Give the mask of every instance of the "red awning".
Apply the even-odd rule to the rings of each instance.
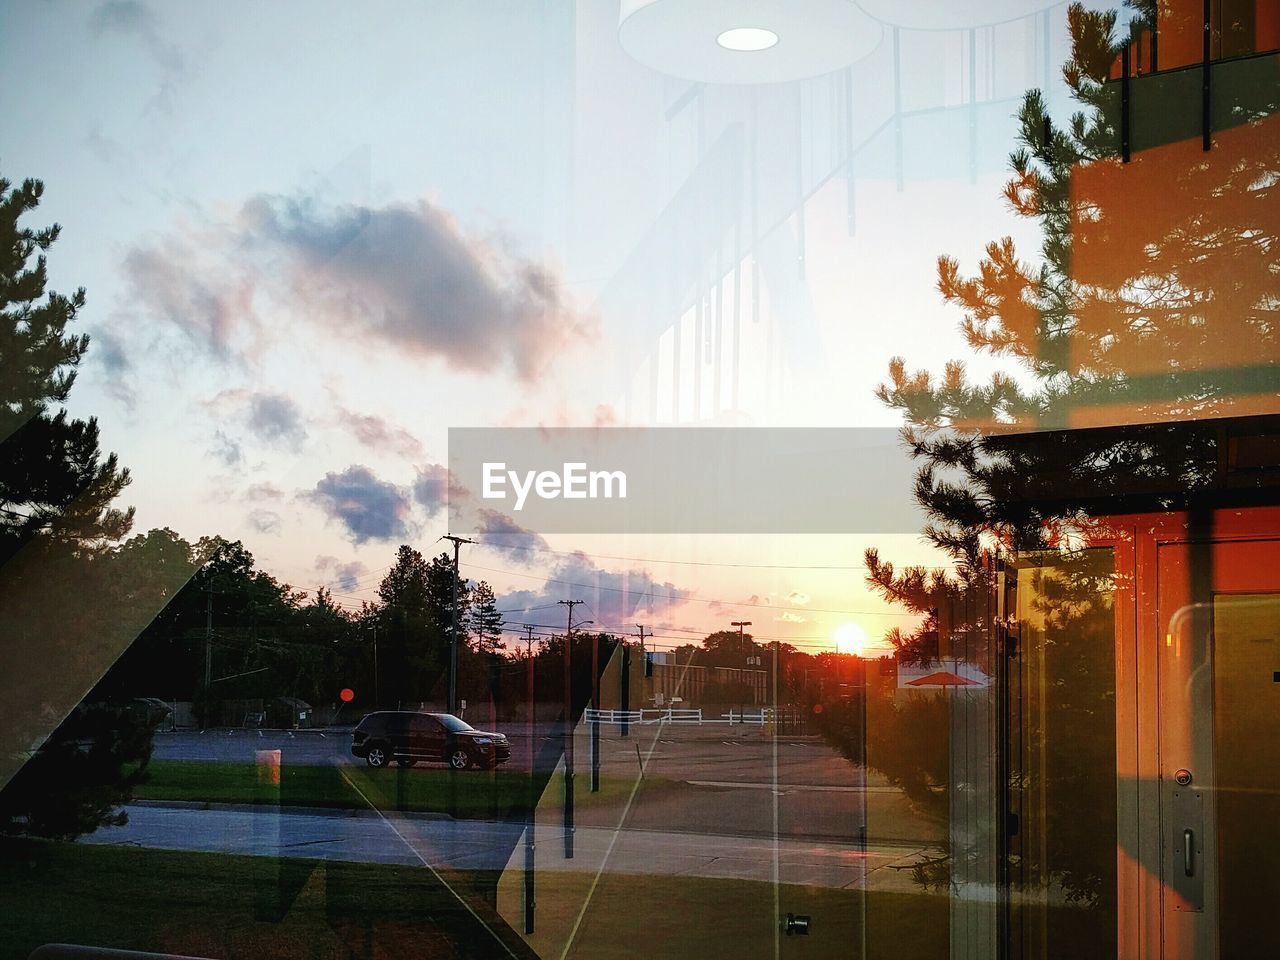
[[[939,671],[907,682],[907,686],[967,686],[971,685],[982,686],[979,682],[959,675],[949,671]]]

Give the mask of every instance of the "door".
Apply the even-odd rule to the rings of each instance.
[[[1280,539],[1243,539],[1163,544],[1158,548],[1158,782],[1160,845],[1159,921],[1164,960],[1241,960],[1280,956],[1280,664]]]
[[[415,758],[438,761],[445,759],[445,731],[440,722],[433,717],[422,715],[412,717],[411,728],[411,748]]]

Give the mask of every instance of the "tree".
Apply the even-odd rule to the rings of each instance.
[[[421,553],[405,544],[398,548],[395,562],[379,584],[378,595],[384,608],[402,611],[407,615],[425,616],[428,590],[427,581],[427,565]]]
[[[0,445],[0,564],[8,561],[23,547],[40,537],[39,546],[47,550],[63,546],[85,549],[117,541],[127,534],[133,520],[133,509],[119,510],[110,506],[130,480],[114,454],[101,456],[97,420],[70,419],[64,409],[51,412],[50,407],[66,402],[76,377],[76,369],[89,347],[89,336],[66,333],[87,301],[82,287],[69,297],[48,289],[46,252],[59,237],[60,225],[37,230],[20,225],[20,219],[38,206],[44,185],[30,179],[12,190],[7,179],[0,178]]]
[[[1013,153],[1005,199],[1016,214],[1037,223],[1043,236],[1039,259],[1027,262],[1009,237],[989,244],[976,276],[964,277],[954,257],[938,258],[938,287],[945,301],[963,311],[961,330],[973,350],[1011,361],[1017,370],[994,373],[986,383],[970,382],[963,361],[952,361],[939,379],[895,359],[878,397],[904,415],[908,445],[922,462],[915,494],[929,516],[928,538],[955,557],[963,581],[986,545],[1030,550],[1056,542],[1087,522],[1083,506],[1101,490],[1132,489],[1137,480],[1152,489],[1195,491],[1212,480],[1218,463],[1214,436],[1186,422],[1232,413],[1251,394],[1272,394],[1280,372],[1280,203],[1280,141],[1275,90],[1261,90],[1255,102],[1238,104],[1232,129],[1219,131],[1213,151],[1203,153],[1199,139],[1155,146],[1122,163],[1116,87],[1107,80],[1123,43],[1114,39],[1116,13],[1095,13],[1073,4],[1068,14],[1073,53],[1062,74],[1081,111],[1055,125],[1040,91],[1029,91],[1020,110],[1020,148]],[[1146,426],[1109,433],[1067,432],[1050,441],[1006,439],[1007,434],[1103,422],[1110,416]],[[1142,0],[1135,31],[1154,23],[1156,2]],[[872,581],[893,593],[899,585],[869,559]],[[1052,508],[1037,503],[1048,490],[1056,494]]]
[[[750,633],[739,634],[738,630],[720,630],[709,634],[703,641],[699,661],[702,665],[741,668],[746,667],[746,657],[763,656],[763,650],[753,639]]]
[[[456,595],[458,606],[456,620],[460,632],[464,630],[471,601],[471,587],[468,581],[455,573],[453,561],[448,553],[443,552],[431,560],[426,571],[426,596],[428,617],[446,643],[451,638],[455,618],[453,609]]]
[[[484,581],[480,581],[472,590],[470,607],[467,617],[467,629],[476,641],[476,652],[483,654],[497,654],[503,647],[502,639],[503,618],[497,607],[496,598],[490,585]]]
[[[398,549],[396,561],[379,586],[380,655],[380,682],[384,701],[422,701],[439,694],[448,664],[449,646],[452,633],[454,592],[456,587],[459,604],[458,621],[460,630],[466,630],[470,588],[466,581],[454,574],[452,558],[445,552],[427,561],[420,552],[405,544]]]
[[[131,799],[133,788],[145,781],[152,748],[152,728],[143,716],[120,705],[88,704],[78,707],[0,792],[0,833],[27,833],[55,839],[73,839],[107,825],[122,825],[129,819],[120,807]]]
[[[136,620],[139,611],[154,613],[154,596],[119,579],[121,557],[112,546],[129,533],[134,511],[112,506],[130,479],[113,454],[102,455],[96,419],[71,419],[64,408],[90,339],[67,332],[87,300],[82,288],[68,297],[48,288],[46,254],[61,233],[58,225],[36,230],[22,225],[22,218],[37,207],[44,191],[41,182],[28,179],[17,189],[0,177],[0,566],[0,631],[11,666],[0,677],[0,828],[60,837],[77,835],[118,819],[114,808],[127,799],[150,754],[150,730],[109,709],[73,711],[79,699],[142,627]]]
[[[1280,375],[1280,145],[1275,88],[1260,85],[1238,104],[1208,153],[1194,140],[1153,145],[1122,158],[1118,86],[1108,82],[1126,38],[1115,38],[1116,14],[1089,12],[1076,3],[1068,12],[1073,52],[1062,73],[1079,112],[1055,123],[1039,90],[1026,93],[1020,112],[1020,146],[1011,156],[1012,176],[1003,195],[1013,211],[1041,228],[1040,256],[1028,261],[1009,237],[990,243],[975,275],[966,276],[952,257],[938,258],[938,290],[963,313],[960,329],[973,350],[1008,362],[985,382],[973,382],[961,360],[950,363],[939,378],[894,359],[878,397],[904,416],[906,443],[920,463],[913,492],[929,518],[925,536],[949,556],[952,570],[896,569],[872,549],[866,555],[867,581],[889,599],[922,616],[916,631],[888,635],[904,662],[938,656],[940,635],[981,663],[995,626],[984,618],[991,584],[984,560],[989,550],[1024,555],[1070,546],[1094,524],[1090,514],[1100,493],[1144,488],[1166,505],[1187,501],[1215,479],[1219,454],[1215,432],[1197,421],[1234,414],[1252,394],[1273,398]],[[1099,655],[1114,655],[1111,570],[1095,570],[1095,557],[1067,552],[1055,559],[1053,577],[1023,577],[1044,620],[1043,651],[1048,693],[1062,700],[1028,736],[1066,745],[1046,763],[1039,787],[1051,798],[1044,834],[1052,839],[1043,863],[1029,856],[1017,868],[1038,883],[1057,884],[1100,916],[1114,900],[1114,844],[1099,818],[1114,813],[1114,787],[1078,754],[1097,732],[1114,748],[1114,676],[1099,668]],[[927,804],[940,783],[937,753],[923,748],[946,735],[940,707],[896,710],[897,750],[879,752],[897,764],[889,775]],[[1140,0],[1133,31],[1152,28],[1157,12],[1155,0]],[[1122,423],[1117,429],[1075,430],[1109,422]],[[1097,923],[1099,944],[1107,937],[1107,923]]]

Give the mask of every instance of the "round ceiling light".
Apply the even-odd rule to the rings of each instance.
[[[856,0],[857,4],[870,15],[884,23],[908,29],[927,30],[945,30],[966,29],[999,24],[1021,19],[1053,6],[1057,0],[916,0],[907,4],[900,0]]]
[[[719,45],[729,50],[744,52],[756,52],[768,49],[778,43],[778,35],[772,31],[764,28],[752,27],[740,27],[726,30],[715,39]]]
[[[880,44],[884,28],[851,0],[670,0],[620,0],[619,43],[638,62],[667,75],[708,83],[731,84],[760,84],[792,81],[834,72],[864,58]]]

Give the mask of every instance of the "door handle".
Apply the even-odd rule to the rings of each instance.
[[[1186,828],[1183,832],[1184,873],[1188,877],[1194,876],[1194,833],[1192,829]]]

